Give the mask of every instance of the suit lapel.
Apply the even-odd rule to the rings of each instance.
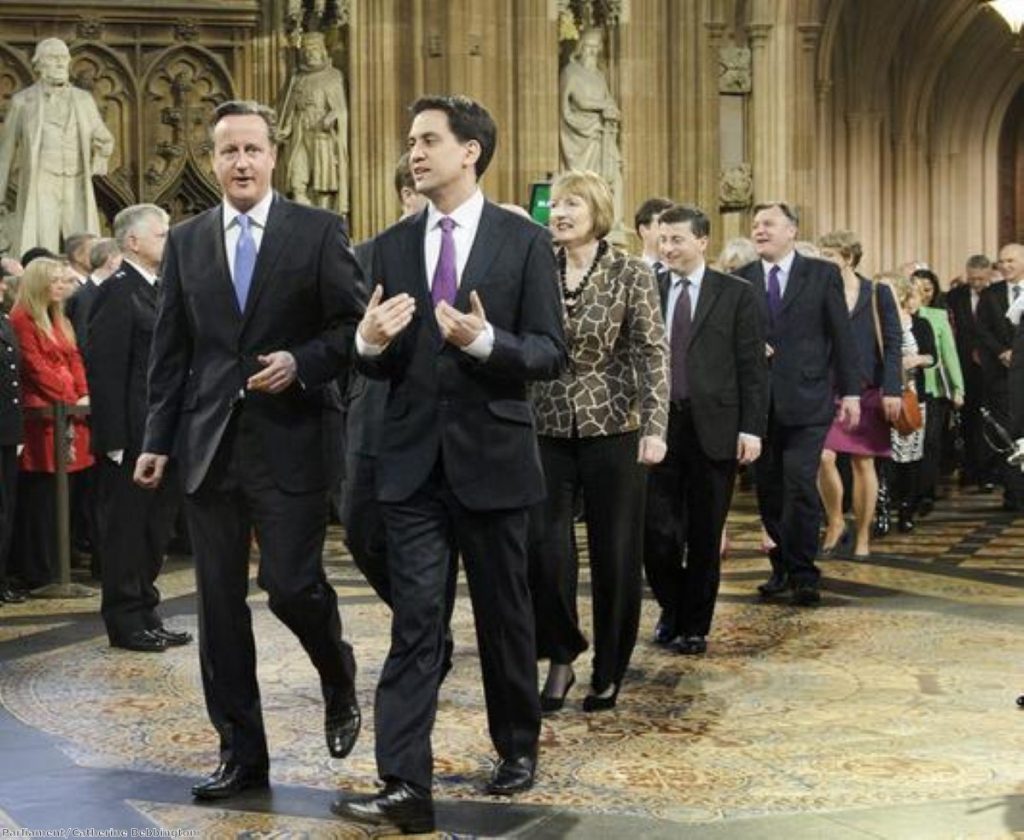
[[[471,250],[462,275],[455,301],[455,307],[463,311],[469,311],[469,292],[486,279],[488,271],[500,248],[501,240],[501,230],[504,223],[501,212],[487,200],[484,206]]]
[[[697,305],[689,338],[690,345],[708,316],[722,290],[721,278],[717,273],[709,269],[705,269],[698,298]]]
[[[794,300],[802,293],[808,282],[807,273],[807,262],[799,253],[795,253],[782,301],[780,313],[784,313]]]
[[[231,299],[236,302],[234,306],[227,310],[235,319],[241,320],[241,314],[238,309],[234,287],[229,265],[226,254],[224,220],[224,207],[222,202],[218,207],[212,208],[208,213],[203,223],[206,235],[212,243],[213,249],[212,257],[216,266],[214,276],[218,278],[216,282],[225,284]]]
[[[250,288],[242,318],[244,322],[250,318],[263,291],[266,287],[273,270],[287,240],[288,226],[288,218],[291,213],[291,205],[275,193],[267,218],[267,222],[259,249]]]
[[[862,279],[859,286],[858,297],[853,309],[850,313],[851,319],[858,315],[871,301],[871,288],[870,281],[866,281]]]

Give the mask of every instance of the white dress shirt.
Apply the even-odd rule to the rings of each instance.
[[[766,291],[768,287],[769,274],[773,265],[778,265],[779,269],[778,277],[780,289],[780,298],[784,298],[786,289],[792,266],[796,253],[795,249],[780,260],[774,263],[762,260],[762,264],[765,281],[765,287]]]
[[[666,305],[665,327],[667,340],[670,347],[672,326],[676,306],[683,291],[683,279],[673,271],[670,276],[671,280]],[[687,291],[690,301],[691,323],[696,313],[697,303],[700,291],[700,287],[705,271],[705,263],[701,261],[698,268],[692,273],[687,275],[690,285]]]

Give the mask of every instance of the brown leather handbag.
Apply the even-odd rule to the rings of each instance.
[[[912,382],[908,380],[906,373],[901,364],[901,376],[903,383],[901,398],[901,409],[898,419],[890,424],[900,436],[907,436],[923,427],[923,419],[917,393]],[[880,356],[884,361],[884,349],[881,334],[881,330],[877,299],[877,283],[872,282],[872,309],[875,331],[875,335]]]

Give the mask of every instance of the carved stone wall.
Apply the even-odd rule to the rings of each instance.
[[[231,2],[166,2],[156,5],[120,2],[95,3],[88,5],[51,1],[46,4],[4,2],[4,26],[0,32],[0,119],[6,112],[11,94],[33,82],[30,60],[36,44],[45,37],[60,37],[70,46],[73,84],[91,91],[116,143],[107,176],[95,179],[98,206],[107,223],[124,206],[138,202],[153,202],[165,207],[178,220],[214,204],[219,196],[209,162],[206,121],[217,103],[239,95],[254,96],[257,46],[260,42],[261,4],[258,0],[235,0]]]

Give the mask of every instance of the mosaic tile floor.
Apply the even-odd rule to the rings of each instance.
[[[1020,641],[1024,582],[1024,519],[998,513],[996,497],[953,494],[910,537],[894,535],[879,543],[870,561],[826,560],[824,604],[811,610],[755,603],[752,592],[767,573],[750,497],[741,495],[730,523],[731,542],[714,636],[705,658],[682,658],[647,643],[657,606],[645,601],[641,641],[614,714],[585,716],[578,709],[584,690],[575,689],[565,711],[544,720],[539,785],[510,804],[490,801],[476,790],[491,769],[469,603],[463,592],[454,616],[455,666],[443,689],[435,736],[439,826],[445,836],[590,837],[1024,837],[1024,715],[1013,702],[1024,686]],[[322,745],[318,681],[296,641],[268,612],[263,594],[253,594],[265,717],[272,753],[272,793],[250,795],[216,807],[196,806],[186,792],[190,782],[216,765],[215,740],[204,715],[195,646],[150,655],[111,650],[105,642],[96,599],[33,602],[0,610],[0,834],[20,828],[161,829],[176,836],[362,838],[368,832],[332,819],[327,808],[336,790],[372,790],[375,781],[372,713],[352,757],[330,760]],[[327,562],[359,664],[359,699],[368,713],[386,647],[388,614],[354,569],[333,529]],[[169,623],[196,631],[191,568],[175,560],[161,579]],[[579,685],[585,685],[589,663],[581,657]],[[589,627],[589,600],[581,610]]]

